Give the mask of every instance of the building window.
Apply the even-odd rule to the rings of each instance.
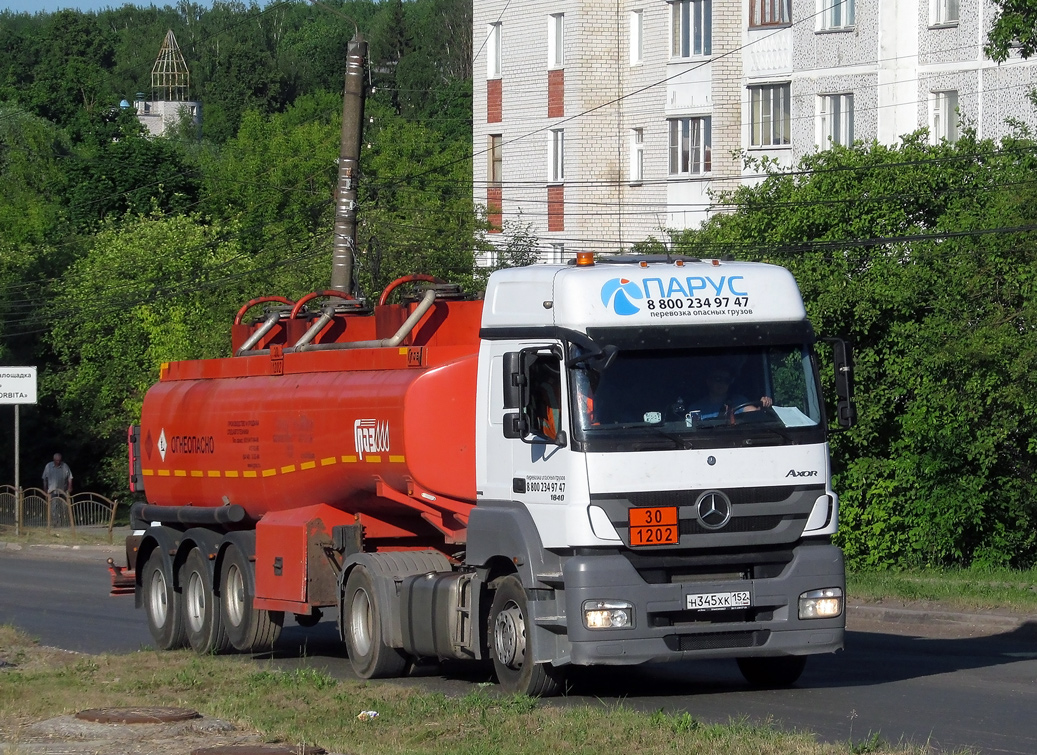
[[[959,0],[933,0],[933,22],[935,25],[948,24],[955,24],[960,20]]]
[[[488,140],[488,162],[487,179],[490,186],[498,187],[502,185],[502,168],[503,164],[502,151],[502,135],[489,135]]]
[[[672,58],[684,58],[711,54],[711,0],[671,0],[671,50],[670,54]]]
[[[564,129],[554,129],[549,131],[548,172],[548,182],[553,183],[559,183],[563,182],[565,178],[564,169]]]
[[[819,0],[822,6],[821,11],[821,28],[825,30],[843,29],[855,26],[855,0]]]
[[[818,142],[822,148],[826,148],[830,145],[839,145],[848,146],[852,144],[854,139],[854,100],[852,94],[831,94],[819,96],[818,101]]]
[[[751,0],[750,9],[750,27],[786,25],[791,23],[790,0]],[[822,0],[822,2],[829,2],[832,0]]]
[[[565,243],[550,243],[547,255],[547,259],[543,261],[547,264],[552,264],[559,265],[565,263]]]
[[[933,92],[931,99],[931,108],[932,112],[931,125],[931,137],[934,143],[938,143],[943,140],[953,144],[958,138],[958,91],[947,91]]]
[[[630,30],[630,65],[640,64],[643,60],[643,10],[635,10],[630,12],[629,20]]]
[[[563,51],[564,39],[564,13],[548,15],[548,68],[562,68],[564,65],[564,55]]]
[[[501,62],[502,58],[501,41],[501,23],[493,23],[488,26],[486,46],[487,54],[487,79],[501,78]]]
[[[641,183],[644,178],[644,128],[636,128],[631,130],[630,167],[630,179],[631,183]]]
[[[756,147],[789,145],[790,141],[790,84],[781,84],[749,87],[751,128],[750,145]]]
[[[669,119],[669,175],[678,176],[702,174],[711,170],[711,117],[699,117],[696,118]]]

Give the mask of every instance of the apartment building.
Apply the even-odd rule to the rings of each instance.
[[[768,157],[789,166],[811,151],[859,140],[893,143],[902,135],[927,126],[933,139],[956,140],[961,122],[976,127],[981,136],[998,137],[1010,132],[1012,120],[1037,125],[1037,112],[1026,96],[1037,84],[1037,64],[1015,58],[997,66],[981,52],[995,9],[985,0],[499,0],[474,0],[474,189],[476,202],[488,206],[490,221],[507,234],[510,223],[528,225],[541,241],[543,261],[565,260],[581,250],[620,251],[665,229],[695,227],[717,211],[714,194],[759,177],[742,156]]]

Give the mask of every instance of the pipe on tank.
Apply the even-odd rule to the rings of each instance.
[[[275,302],[290,306],[294,305],[294,302],[282,296],[262,296],[249,301],[240,308],[235,317],[234,324],[239,326],[243,321],[244,315],[249,309],[261,303],[266,303]]]
[[[334,314],[334,308],[328,304],[325,308],[321,316],[298,340],[293,347],[297,349],[302,346],[309,344],[323,328],[332,321]]]
[[[426,274],[413,274],[398,278],[387,285],[380,297],[378,303],[380,305],[385,305],[390,294],[397,288],[405,283],[418,281],[421,282],[428,282],[440,284],[445,283],[442,279]]]
[[[429,288],[422,300],[393,336],[385,339],[364,341],[329,343],[325,344],[308,344],[285,349],[285,353],[294,352],[367,348],[394,347],[399,345],[407,335],[411,332],[426,313],[431,309],[435,302],[437,294],[435,289]]]
[[[248,352],[279,322],[281,315],[277,310],[269,314],[262,326],[252,333],[239,349],[235,352],[238,357]]]
[[[135,503],[131,508],[131,517],[134,521],[147,523],[152,522],[198,525],[237,524],[245,521],[249,516],[242,506],[235,504],[213,507],[177,506],[164,506],[141,503]]]

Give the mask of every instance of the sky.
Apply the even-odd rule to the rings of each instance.
[[[156,5],[160,7],[167,5],[176,6],[176,0],[0,0],[0,10],[9,10],[13,12],[54,12],[63,8],[72,8],[84,11],[95,11],[110,7],[120,7],[126,4],[142,6]],[[212,0],[194,0],[199,4],[206,6],[212,6]]]

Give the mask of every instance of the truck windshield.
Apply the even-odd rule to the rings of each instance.
[[[620,351],[611,365],[601,372],[581,363],[571,369],[574,433],[589,449],[613,450],[670,447],[717,447],[748,444],[817,442],[825,437],[816,376],[809,348],[802,344],[670,349],[633,349]]]

